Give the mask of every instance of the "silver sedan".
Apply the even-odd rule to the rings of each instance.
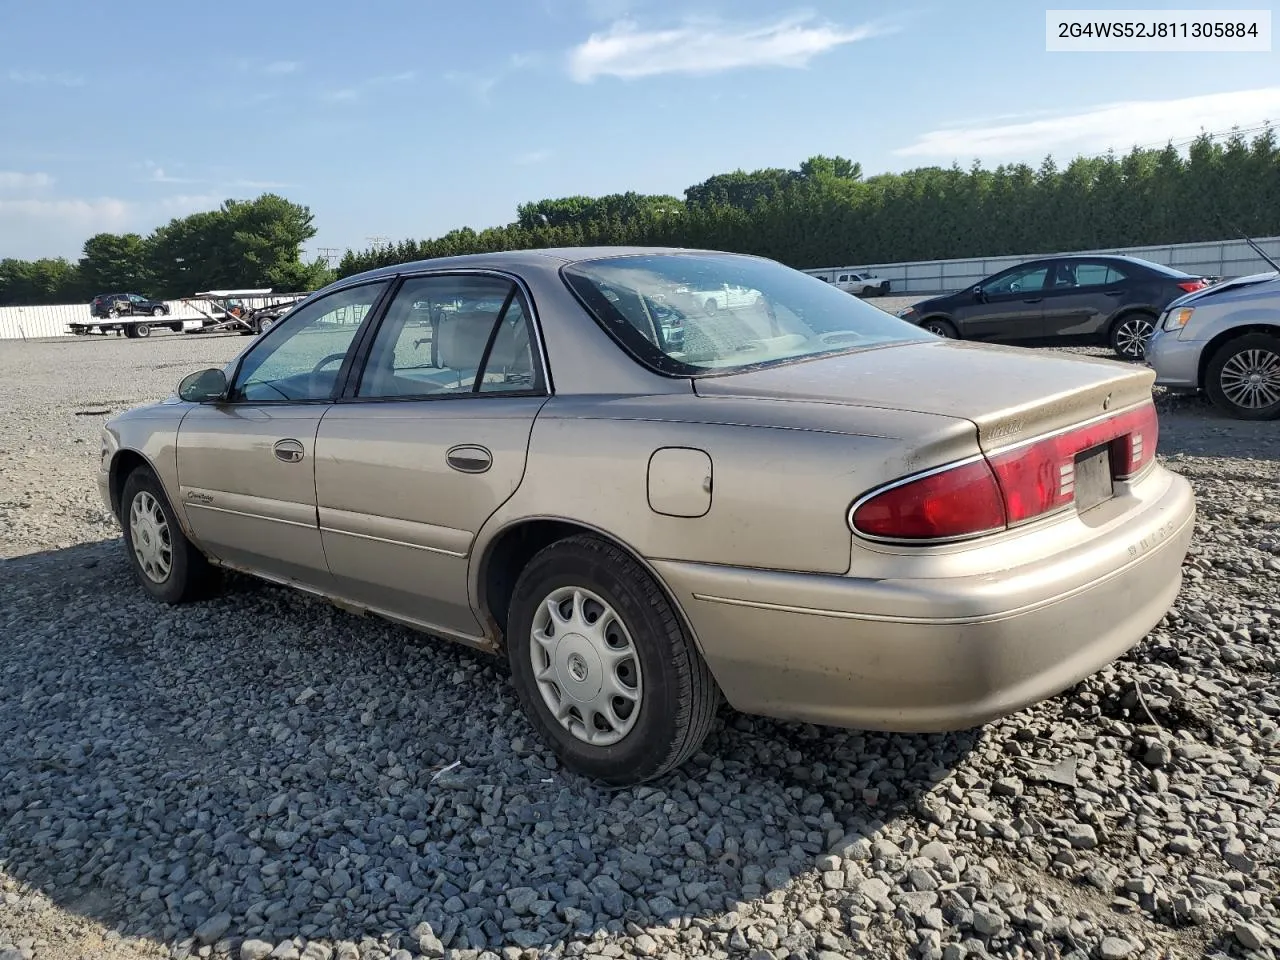
[[[128,412],[106,425],[101,454],[100,491],[121,523],[138,583],[157,600],[176,604],[209,594],[221,568],[239,570],[509,658],[514,686],[532,724],[570,768],[620,784],[657,777],[690,757],[705,739],[722,698],[741,711],[831,725],[933,732],[977,725],[1063,690],[1138,643],[1174,601],[1194,519],[1189,484],[1157,464],[1151,371],[1113,362],[943,340],[804,274],[760,258],[689,250],[608,248],[527,251],[405,264],[344,279],[301,303],[224,368],[192,373],[169,400]],[[710,305],[680,293],[689,290],[746,291]]]

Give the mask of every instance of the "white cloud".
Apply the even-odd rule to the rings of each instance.
[[[994,119],[1008,122],[973,121],[922,133],[915,142],[892,151],[899,156],[993,161],[1038,158],[1049,152],[1070,153],[1097,153],[1112,148],[1123,152],[1134,146],[1159,146],[1171,140],[1186,140],[1204,131],[1216,133],[1280,118],[1280,86],[1172,99],[1112,102],[1054,116],[1039,114]]]
[[[811,16],[793,16],[755,27],[732,25],[716,20],[687,20],[681,27],[644,31],[632,20],[617,21],[604,33],[594,33],[570,52],[568,68],[573,79],[584,83],[606,75],[629,79],[665,74],[704,75],[736,69],[754,67],[804,68],[815,57],[839,46],[868,38],[887,30],[870,25],[848,28],[814,22]]]
[[[540,65],[542,61],[541,55],[536,53],[514,53],[507,60],[505,66],[487,73],[475,73],[455,71],[446,72],[442,77],[446,82],[461,87],[477,100],[487,103],[494,88],[509,75],[518,71],[534,68]]]
[[[78,87],[84,84],[84,78],[78,75],[64,72],[50,73],[18,69],[10,69],[8,73],[9,80],[15,83],[27,85],[56,85],[70,87]]]
[[[410,70],[394,74],[381,75],[371,77],[349,87],[328,91],[321,94],[321,99],[335,103],[345,103],[357,101],[369,90],[379,86],[410,81],[416,77],[416,71]]]
[[[529,165],[541,163],[551,159],[553,155],[553,150],[545,149],[538,149],[519,154],[514,159],[515,163],[521,165]]]
[[[179,195],[148,202],[135,202],[113,197],[92,198],[0,199],[0,257],[36,258],[62,256],[73,260],[79,258],[85,240],[99,232],[123,233],[132,231],[145,234],[173,218],[204,210],[215,209],[225,198],[211,195]]]
[[[0,192],[11,193],[25,193],[37,191],[50,187],[54,182],[54,178],[49,174],[42,172],[28,173],[13,171],[0,171]]]
[[[263,68],[263,72],[270,75],[285,75],[294,73],[301,69],[302,64],[296,61],[280,60],[268,63]]]

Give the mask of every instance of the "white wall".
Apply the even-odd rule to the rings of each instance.
[[[840,272],[869,271],[891,281],[891,293],[940,293],[961,289],[1010,266],[1050,254],[857,265],[810,269],[805,272],[831,279]],[[1171,266],[1188,273],[1218,276],[1240,276],[1273,270],[1243,240],[1218,242],[1075,251],[1069,253],[1116,254],[1132,256]],[[1280,262],[1280,237],[1258,238],[1258,243],[1269,256]]]
[[[69,324],[73,322],[94,322],[87,303],[79,304],[27,307],[0,307],[0,339],[27,339],[62,336],[70,336]],[[161,324],[178,320],[191,321],[207,320],[207,316],[181,300],[166,301],[170,314],[157,320]],[[250,307],[265,306],[271,298],[240,298],[241,302]],[[211,315],[215,313],[211,304],[202,304],[204,310]]]

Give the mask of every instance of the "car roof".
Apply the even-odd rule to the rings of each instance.
[[[686,253],[693,253],[749,256],[721,251],[692,248],[645,246],[581,246],[517,250],[426,259],[381,267],[343,278],[343,282],[357,279],[367,280],[379,277],[429,270],[481,268],[498,269],[525,266],[546,266],[549,261],[562,265],[587,260],[625,256]]]

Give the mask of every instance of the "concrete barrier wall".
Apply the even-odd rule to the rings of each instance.
[[[804,272],[831,280],[843,272],[870,272],[890,281],[892,293],[942,293],[961,289],[1016,264],[1052,254],[854,265],[808,269]],[[1066,251],[1061,255],[1114,254],[1131,256],[1170,266],[1188,273],[1230,277],[1270,271],[1271,267],[1243,240],[1217,242],[1102,249],[1085,251]],[[1280,237],[1269,237],[1256,241],[1270,257],[1280,263]]]

